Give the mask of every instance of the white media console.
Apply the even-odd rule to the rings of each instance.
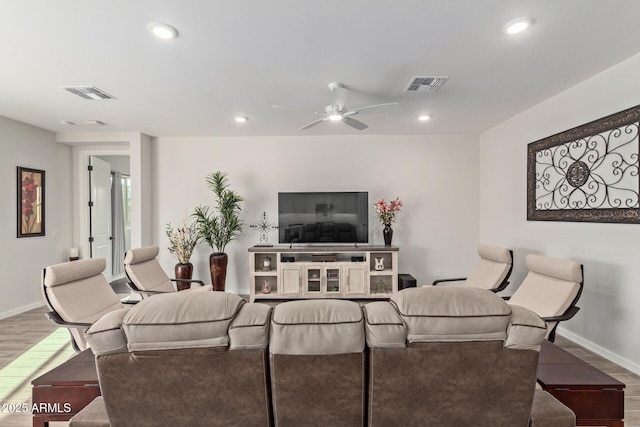
[[[342,246],[335,246],[278,246],[268,247],[256,246],[249,248],[250,294],[250,302],[260,299],[302,299],[325,298],[364,299],[385,299],[398,290],[398,247],[368,245]]]

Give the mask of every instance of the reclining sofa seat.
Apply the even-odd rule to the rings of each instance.
[[[282,303],[275,307],[271,321],[271,332],[269,345],[273,411],[276,427],[329,426],[364,426],[366,413],[366,362],[363,312],[359,304],[344,300],[302,300]]]
[[[271,308],[263,304],[246,304],[242,298],[234,294],[214,292],[179,292],[159,295],[145,299],[128,311],[122,310],[114,311],[103,317],[88,329],[86,336],[94,351],[104,407],[111,427],[128,426],[269,426],[271,422],[271,409],[268,386],[267,350]],[[72,419],[71,426],[96,425],[82,423],[82,411]],[[101,401],[97,400],[89,412],[99,413]]]
[[[393,295],[389,302],[374,302],[364,306],[367,345],[369,349],[369,377],[368,418],[370,426],[438,426],[465,427],[496,426],[525,427],[529,425],[536,382],[536,373],[539,350],[546,331],[546,325],[535,313],[518,306],[509,306],[496,294],[483,289],[426,287],[404,290]]]

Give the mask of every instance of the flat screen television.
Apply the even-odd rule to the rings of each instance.
[[[324,244],[345,244],[368,243],[368,192],[279,192],[278,197],[278,211],[279,243]]]

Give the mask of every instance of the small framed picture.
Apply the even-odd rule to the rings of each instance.
[[[45,171],[27,168],[17,166],[17,238],[26,237],[45,236]]]

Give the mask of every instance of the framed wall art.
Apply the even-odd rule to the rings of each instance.
[[[640,182],[639,167],[640,145],[639,137],[640,105],[528,144],[527,163],[527,220],[536,221],[608,222],[615,223],[640,223]]]
[[[26,237],[45,236],[45,171],[41,170],[26,168],[17,166],[17,238]]]

